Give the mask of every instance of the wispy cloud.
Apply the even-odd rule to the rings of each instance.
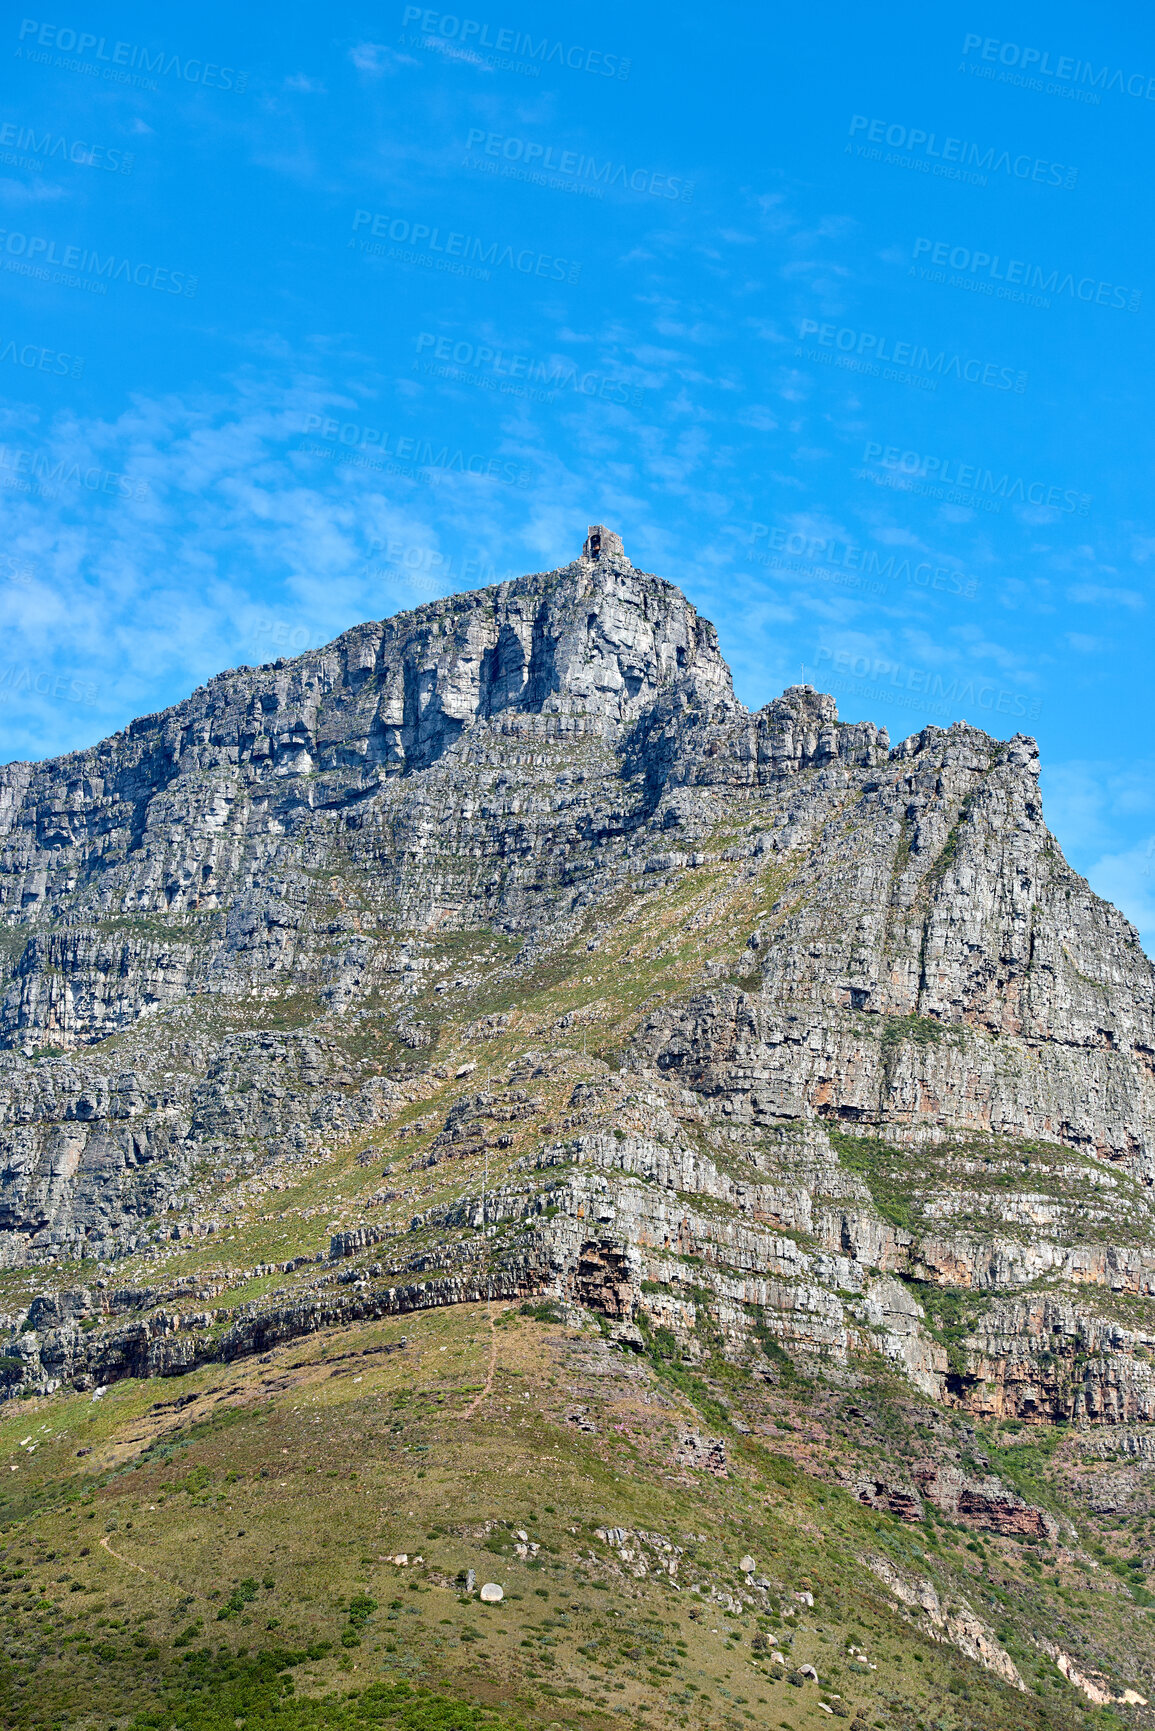
[[[404,54],[385,44],[362,40],[349,50],[349,58],[357,70],[372,77],[393,76],[405,66],[415,67],[421,64],[414,56]]]
[[[116,422],[97,422],[64,415],[43,430],[32,424],[17,434],[27,455],[24,490],[7,490],[8,567],[0,572],[0,619],[8,666],[35,670],[0,701],[2,756],[39,756],[83,743],[183,694],[225,666],[274,657],[271,635],[259,626],[271,617],[322,642],[363,618],[384,616],[409,602],[381,582],[381,545],[439,552],[445,534],[466,534],[482,547],[501,519],[486,497],[486,479],[456,472],[385,476],[377,469],[323,460],[302,448],[307,415],[333,412],[334,393],[318,379],[280,384],[248,379],[226,394],[137,400]],[[80,714],[50,690],[61,675],[82,680],[89,697]],[[107,475],[125,482],[109,489],[98,484]]]
[[[1097,893],[1117,905],[1138,928],[1149,952],[1155,951],[1155,761],[1122,758],[1112,761],[1075,761],[1043,766],[1042,781],[1046,819],[1069,861],[1086,876]],[[1133,840],[1137,828],[1142,839]]]
[[[1155,832],[1143,841],[1120,852],[1104,854],[1092,864],[1086,875],[1096,892],[1119,907],[1137,928],[1148,953],[1155,954]]]

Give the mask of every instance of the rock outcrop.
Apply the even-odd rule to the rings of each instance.
[[[752,715],[737,702],[713,630],[670,583],[634,570],[614,535],[594,529],[574,563],[353,629],[323,651],[223,674],[182,703],[80,753],[0,770],[0,1265],[58,1272],[32,1307],[11,1305],[6,1388],[173,1372],[344,1319],[487,1294],[544,1295],[597,1312],[621,1347],[755,1357],[768,1378],[811,1363],[844,1377],[878,1354],[923,1398],[994,1419],[1140,1425],[1154,1420],[1155,976],[1132,927],[1066,864],[1043,819],[1032,740],[996,741],[963,721],[892,745],[873,724],[840,722],[833,699],[800,685]],[[105,1302],[116,1262],[218,1245],[223,1285],[237,1235],[283,1233],[289,1193],[298,1240],[315,1212],[331,1248],[283,1258],[287,1286],[217,1312],[156,1277],[140,1316]],[[925,1483],[863,1477],[865,1500],[914,1515],[924,1497],[993,1531],[1049,1531],[1047,1516],[974,1473],[948,1483],[936,1467]],[[386,1161],[353,1201],[298,1200],[319,1174]]]

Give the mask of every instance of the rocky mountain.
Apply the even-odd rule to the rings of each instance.
[[[752,714],[737,701],[713,630],[672,584],[634,569],[615,534],[595,528],[574,563],[354,628],[321,651],[223,674],[179,704],[69,757],[0,769],[2,992],[0,1003],[0,1295],[11,1331],[4,1372],[8,1393],[91,1387],[241,1358],[324,1328],[486,1298],[551,1300],[597,1320],[611,1345],[693,1367],[729,1363],[788,1395],[799,1376],[833,1390],[827,1434],[845,1442],[807,1464],[900,1521],[943,1518],[1074,1547],[1077,1500],[1031,1501],[969,1454],[945,1423],[1073,1426],[1087,1440],[1111,1432],[1144,1509],[1155,1419],[1155,978],[1133,928],[1067,865],[1043,818],[1032,739],[996,740],[963,720],[898,742],[804,684]],[[845,1400],[883,1366],[923,1440],[896,1453]],[[982,1623],[955,1641],[1005,1678],[1015,1667]]]

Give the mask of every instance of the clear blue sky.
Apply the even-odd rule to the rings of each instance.
[[[893,738],[958,717],[1041,741],[1047,814],[1070,860],[1155,937],[1155,832],[1150,707],[1153,422],[1155,20],[1147,7],[1053,5],[553,6],[473,0],[470,15],[394,6],[288,4],[274,7],[132,5],[5,15],[0,140],[2,327],[0,757],[40,757],[93,741],[232,665],[265,661],[440,594],[568,561],[595,519],[618,528],[635,563],[675,580],[717,625],[742,698],[754,707],[803,677],[836,694],[842,715],[886,723]]]

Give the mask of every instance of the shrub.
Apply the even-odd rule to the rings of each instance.
[[[258,1586],[255,1579],[247,1578],[239,1583],[217,1615],[217,1620],[225,1620],[236,1616],[257,1597]]]

